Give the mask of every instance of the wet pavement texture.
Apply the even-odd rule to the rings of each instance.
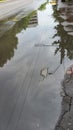
[[[64,79],[62,83],[62,88],[63,86],[62,90],[63,88],[62,95],[63,96],[62,103],[62,107],[60,116],[55,128],[55,130],[73,130],[73,65],[71,65],[67,70],[65,74]]]
[[[64,78],[64,74],[68,66],[70,66],[73,62],[73,21],[72,16],[73,8],[70,7],[72,6],[58,8],[57,5],[49,3],[45,3],[38,8],[38,10],[32,12],[25,16],[25,12],[22,12],[13,17],[12,17],[0,22],[0,130],[54,130],[60,115],[61,111],[61,104],[62,100],[61,89],[61,82]],[[69,15],[65,15],[69,13]]]

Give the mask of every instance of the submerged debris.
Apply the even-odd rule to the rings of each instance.
[[[43,78],[43,81],[48,75],[52,75],[59,69],[60,65],[58,65],[54,70],[50,71],[47,70],[50,68],[45,68],[41,69],[40,74]]]
[[[44,68],[40,71],[40,75],[43,77],[43,81],[45,77],[46,78],[48,75],[48,68]]]

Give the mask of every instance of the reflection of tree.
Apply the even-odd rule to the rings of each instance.
[[[48,1],[46,2],[39,7],[38,10],[42,11],[46,9],[46,5]]]
[[[33,12],[28,15],[29,16],[24,17],[19,21],[15,24],[14,28],[15,28],[16,33],[19,33],[23,28],[25,31],[28,26],[30,19],[34,16],[32,15],[36,14],[36,11],[33,11]]]
[[[15,34],[12,28],[11,30],[7,31],[0,39],[0,67],[2,67],[7,61],[8,60],[12,59],[10,58],[14,56],[14,48],[18,47],[17,46],[17,37],[16,39]]]
[[[31,17],[34,15],[35,11],[33,12],[27,16],[23,18],[19,21],[17,21],[15,25],[3,35],[0,39],[0,67],[4,67],[3,66],[7,61],[8,60],[12,59],[10,58],[14,56],[14,49],[17,48],[17,44],[18,42],[16,36],[16,34],[20,32],[22,29],[26,29],[27,28]]]
[[[58,41],[54,41],[53,45],[54,44],[57,44],[58,46],[55,51],[55,53],[56,55],[59,51],[61,55],[61,59],[60,62],[61,64],[65,56],[66,55],[69,59],[73,59],[73,36],[68,35],[66,31],[64,29],[62,24],[61,23],[63,20],[60,16],[59,11],[58,12],[55,8],[53,16],[55,17],[55,18],[59,23],[55,28],[57,31],[57,32],[54,36],[54,37],[59,36],[59,40]]]

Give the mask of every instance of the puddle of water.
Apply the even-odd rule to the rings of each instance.
[[[20,18],[20,20],[19,20],[15,17],[7,21],[3,22],[3,24],[1,23],[0,29],[2,30],[0,33],[0,83],[2,87],[3,92],[2,95],[5,95],[3,99],[3,102],[12,106],[8,111],[3,109],[2,113],[5,120],[4,114],[6,117],[6,112],[7,114],[7,118],[6,122],[4,126],[2,126],[3,122],[2,118],[0,127],[1,127],[5,128],[3,130],[7,127],[7,124],[10,130],[14,130],[16,125],[18,130],[23,130],[23,128],[26,129],[30,130],[34,129],[35,130],[38,128],[38,130],[54,130],[55,126],[60,114],[61,108],[61,102],[62,98],[60,96],[61,85],[61,81],[63,78],[66,69],[73,61],[73,36],[71,36],[73,33],[72,28],[73,22],[63,18],[61,15],[66,15],[65,10],[66,13],[66,9],[57,10],[57,6],[56,6],[55,2],[50,2],[50,4],[43,4],[38,10],[31,13],[28,16]],[[20,86],[25,86],[25,87],[28,91],[25,106],[24,103],[23,98],[25,94],[24,93],[24,89]],[[15,114],[16,109],[15,104],[19,110],[18,114]],[[11,112],[15,106],[15,109],[12,115],[12,117],[10,115]],[[41,83],[39,80],[40,80],[40,75],[44,79]],[[6,98],[8,94],[12,94],[11,98]],[[69,29],[67,30],[65,29],[68,25]],[[17,105],[17,103],[17,97],[18,97],[19,101]],[[9,104],[8,99],[9,99],[9,101],[13,104]],[[18,96],[20,92],[22,96]],[[8,119],[10,119],[10,116],[11,118],[10,123]],[[71,10],[69,10],[70,14]],[[10,86],[10,88],[7,87]],[[17,124],[14,123],[17,122]],[[7,26],[10,25],[9,27]],[[21,106],[20,104],[21,101]],[[19,114],[22,113],[21,115]]]

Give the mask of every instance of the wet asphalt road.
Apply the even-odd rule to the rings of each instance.
[[[0,49],[1,47],[0,54],[0,87],[0,130],[54,130],[55,127],[59,117],[61,110],[61,104],[62,98],[60,94],[61,90],[61,82],[63,78],[66,69],[73,61],[73,60],[68,58],[66,54],[64,59],[63,55],[62,55],[64,51],[63,49],[67,49],[66,47],[62,48],[61,43],[60,45],[56,44],[52,44],[56,41],[59,41],[61,37],[58,35],[56,36],[57,31],[56,27],[61,24],[58,22],[54,16],[54,10],[52,5],[51,4],[47,4],[45,10],[38,10],[34,15],[34,17],[31,17],[29,24],[25,26],[24,22],[29,18],[28,16],[25,20],[24,16],[19,22],[18,19],[19,17],[17,16],[10,19],[4,23],[2,25],[0,37]],[[56,53],[56,49],[61,46],[62,49]],[[65,30],[62,30],[62,34],[64,35]],[[67,39],[72,38],[70,35]],[[35,22],[32,21],[35,19]],[[8,25],[10,25],[10,29],[9,27]],[[67,54],[67,50],[65,53]],[[70,49],[73,47],[69,48]]]

